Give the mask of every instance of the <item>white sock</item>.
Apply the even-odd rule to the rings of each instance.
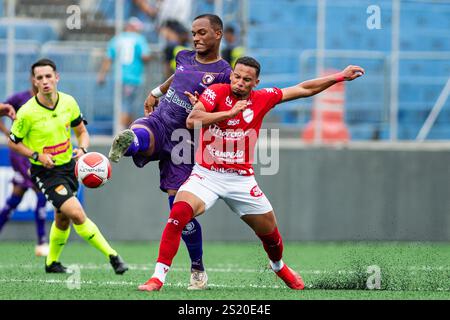
[[[270,265],[271,267],[274,272],[278,272],[279,271],[283,268],[284,264],[282,260],[276,261],[278,262],[274,262],[270,260],[269,259]]]
[[[170,267],[164,264],[157,262],[159,263],[156,263],[154,274],[151,276],[157,278],[163,283],[165,283],[165,279]]]

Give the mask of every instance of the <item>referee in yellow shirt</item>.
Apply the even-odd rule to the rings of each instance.
[[[79,157],[86,153],[89,145],[89,135],[85,126],[85,122],[75,99],[71,96],[57,90],[57,85],[59,78],[55,63],[48,59],[41,59],[32,65],[31,72],[35,86],[38,88],[38,93],[19,109],[11,129],[9,145],[12,150],[29,158],[31,163],[31,177],[36,186],[41,190],[56,209],[55,218],[50,231],[49,242],[49,254],[46,259],[45,268],[46,273],[66,273],[71,272],[60,263],[59,258],[70,233],[70,222],[73,222],[74,229],[85,240],[104,254],[109,260],[116,274],[122,274],[129,269],[114,249],[110,246],[94,223],[87,216],[82,206],[75,196],[79,186],[74,171],[75,164]],[[78,148],[73,149],[71,141],[71,127],[74,131],[78,142]]]

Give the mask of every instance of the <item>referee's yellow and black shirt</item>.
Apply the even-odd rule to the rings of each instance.
[[[21,142],[30,149],[37,152],[51,154],[56,166],[67,164],[72,160],[71,127],[76,127],[84,120],[77,102],[72,96],[58,91],[58,100],[53,110],[45,106],[38,100],[37,96],[33,97],[19,109],[11,129],[10,139],[16,143]],[[42,163],[30,159],[31,164],[42,165]]]

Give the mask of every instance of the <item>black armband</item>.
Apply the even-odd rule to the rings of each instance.
[[[9,136],[10,140],[14,143],[16,144],[20,143],[23,139],[24,138],[20,138],[15,135],[11,132]]]
[[[84,118],[82,114],[80,114],[80,116],[76,119],[72,121],[70,125],[72,126],[70,127],[75,127],[79,125],[82,121],[86,126],[88,123]]]

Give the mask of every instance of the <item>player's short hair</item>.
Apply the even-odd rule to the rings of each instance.
[[[193,21],[203,18],[204,18],[208,19],[213,29],[223,31],[223,23],[220,17],[214,14],[201,14],[193,19]]]
[[[56,65],[52,60],[45,58],[43,58],[34,63],[31,67],[31,73],[34,77],[34,70],[36,67],[49,66],[56,72],[57,70]]]
[[[245,65],[251,67],[253,67],[256,71],[256,76],[259,77],[261,69],[261,65],[260,64],[257,60],[253,58],[248,56],[244,56],[237,59],[235,65],[236,66],[239,64]]]

